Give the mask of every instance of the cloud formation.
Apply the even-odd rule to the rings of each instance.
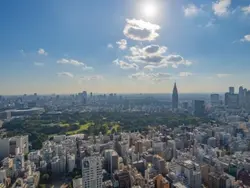
[[[80,78],[81,81],[85,81],[98,80],[103,80],[104,79],[102,75],[93,75],[91,76],[84,76]]]
[[[107,48],[112,49],[113,49],[113,46],[110,42],[107,46]]]
[[[36,52],[40,55],[48,56],[47,55],[49,54],[42,48],[41,48]]]
[[[184,65],[188,66],[192,64],[192,62],[185,60],[182,56],[178,55],[171,54],[169,55],[165,55],[163,54],[167,51],[167,47],[163,46],[154,45],[150,45],[143,48],[141,48],[137,46],[131,47],[130,50],[132,55],[124,57],[131,63],[136,63],[145,64],[144,69],[153,71],[152,70],[154,69],[168,67],[170,64],[173,68],[177,68],[180,65]]]
[[[241,9],[243,13],[247,15],[250,14],[250,5],[248,6],[242,7]]]
[[[186,77],[194,75],[190,72],[180,72],[179,75],[181,77]]]
[[[170,78],[172,77],[171,74],[167,73],[149,73],[141,72],[137,72],[137,73],[130,75],[129,78],[132,79],[138,80],[149,81],[159,82],[160,81],[172,79]]]
[[[184,7],[184,14],[186,17],[190,17],[198,15],[198,14],[200,10],[197,6],[193,4],[190,4],[186,7]]]
[[[72,59],[66,59],[64,58],[57,61],[58,64],[70,64],[76,66],[84,66],[85,64],[79,61]]]
[[[243,39],[239,40],[242,42],[250,42],[250,35],[245,35]]]
[[[40,66],[38,67],[44,66],[44,63],[38,62],[34,62],[35,67],[36,66]]]
[[[81,66],[83,70],[93,70],[93,67],[89,66],[88,66],[84,63],[77,60],[71,59],[67,59],[63,58],[57,61],[58,64],[67,64],[75,66]]]
[[[215,15],[220,16],[224,16],[228,14],[229,10],[228,10],[231,4],[231,0],[219,0],[217,1],[212,4],[212,8],[214,12]]]
[[[216,75],[218,78],[223,78],[231,76],[231,74],[226,74],[220,73]]]
[[[138,70],[139,68],[139,66],[137,64],[133,63],[129,63],[122,61],[118,59],[116,59],[116,60],[112,62],[116,65],[117,65],[122,69],[128,70],[129,69],[133,69]]]
[[[153,71],[155,69],[163,68],[168,67],[168,64],[166,63],[162,63],[164,64],[154,65],[148,65],[144,66],[145,71],[146,70]]]
[[[127,41],[125,39],[121,39],[121,40],[116,42],[116,43],[119,47],[121,50],[125,50],[127,47]]]
[[[146,22],[142,20],[132,19],[126,19],[126,23],[127,22],[123,31],[124,35],[129,38],[133,40],[142,41],[151,41],[156,39],[159,35],[157,32],[160,28],[160,26],[155,24],[149,23],[151,22]]]
[[[74,76],[72,73],[68,72],[60,72],[56,74],[60,77],[66,77],[73,78]]]

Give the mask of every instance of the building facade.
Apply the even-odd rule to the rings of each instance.
[[[87,157],[82,160],[82,178],[83,184],[82,182],[83,188],[102,188],[102,167],[101,158],[98,156],[90,156],[92,157]]]

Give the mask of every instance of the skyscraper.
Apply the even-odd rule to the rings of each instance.
[[[82,184],[84,188],[102,188],[102,165],[101,158],[97,156],[92,156],[90,157],[85,157],[82,162],[82,176],[83,184]]]
[[[220,103],[219,94],[211,94],[210,99],[211,101],[211,105],[215,106],[213,105],[219,105]]]
[[[177,87],[175,82],[174,85],[172,96],[172,109],[178,109],[178,92]]]
[[[245,102],[244,99],[244,90],[242,86],[240,86],[239,89],[239,103],[240,107],[243,107]]]
[[[234,94],[234,87],[229,87],[229,92],[230,94]]]
[[[194,103],[194,115],[198,117],[201,117],[205,115],[205,102],[202,100],[195,100]]]

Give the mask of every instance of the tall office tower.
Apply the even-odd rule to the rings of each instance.
[[[102,165],[101,158],[98,156],[91,156],[89,157],[85,157],[82,161],[82,179],[83,183],[82,184],[84,188],[102,188]]]
[[[242,107],[243,107],[245,102],[244,97],[244,90],[242,86],[240,86],[239,89],[239,106]]]
[[[82,103],[85,104],[87,103],[87,93],[88,92],[84,91],[82,93]]]
[[[219,95],[220,94],[211,94],[210,98],[211,102],[211,105],[215,106],[213,105],[219,105],[220,104]]]
[[[227,108],[238,108],[239,104],[239,95],[237,94],[225,93],[225,105],[229,107]]]
[[[178,92],[177,87],[175,82],[172,95],[172,109],[178,109]]]
[[[230,94],[234,94],[234,87],[229,87],[229,92]]]
[[[245,107],[248,112],[250,112],[250,90],[246,92],[246,94],[245,99],[246,97]]]
[[[205,115],[205,102],[202,100],[195,100],[194,103],[194,115],[198,117],[201,117]]]

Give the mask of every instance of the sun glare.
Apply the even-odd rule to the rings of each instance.
[[[150,17],[154,17],[156,14],[156,6],[153,4],[145,4],[143,8],[143,12],[144,16]]]

